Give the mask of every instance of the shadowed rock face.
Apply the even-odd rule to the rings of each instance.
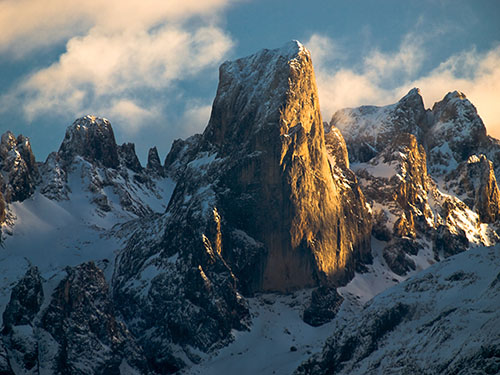
[[[20,281],[12,290],[10,301],[7,306],[3,314],[4,332],[9,332],[13,326],[30,324],[30,323],[39,311],[43,300],[43,293],[42,282],[37,267],[31,267]]]
[[[2,218],[5,214],[4,209],[2,211],[2,206],[9,202],[19,201],[23,201],[31,196],[35,190],[36,183],[39,177],[38,169],[36,163],[31,147],[29,139],[21,134],[16,138],[12,132],[8,131],[2,135],[0,143],[0,170],[3,172],[0,176],[0,193],[4,193],[0,197],[0,222],[2,222]]]
[[[253,276],[254,289],[284,291],[315,285],[321,281],[337,284],[347,281],[353,274],[355,253],[366,250],[365,233],[357,230],[367,225],[367,214],[358,218],[361,222],[349,222],[343,213],[347,208],[334,178],[327,156],[313,68],[309,52],[297,42],[293,42],[279,50],[264,50],[255,55],[221,65],[220,81],[209,124],[204,134],[204,141],[216,147],[219,158],[228,158],[227,166],[220,180],[233,191],[221,200],[222,217],[233,225],[264,245],[267,254],[258,267],[262,270]],[[231,260],[231,245],[224,248]]]
[[[132,143],[125,143],[117,147],[119,157],[121,160],[121,164],[135,172],[140,173],[143,169],[137,156],[135,152],[135,145]]]
[[[162,176],[166,173],[165,172],[160,160],[157,149],[156,147],[153,147],[149,149],[146,169],[148,172],[157,174],[161,176]]]
[[[78,155],[90,162],[100,164],[105,167],[116,168],[120,165],[118,151],[113,131],[108,120],[89,115],[85,117],[78,119],[68,128],[63,142],[59,150],[59,154],[66,163],[71,163],[74,157]]]

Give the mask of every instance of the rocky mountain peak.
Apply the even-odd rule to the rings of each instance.
[[[399,103],[402,105],[413,107],[418,110],[425,110],[424,104],[423,103],[423,99],[420,93],[420,89],[415,87],[410,90],[406,95],[399,100]]]
[[[485,125],[479,116],[475,107],[461,92],[455,91],[447,94],[444,99],[434,104],[432,111],[432,116],[433,120],[432,125],[427,135],[427,147],[429,151],[432,172],[440,174],[446,173],[453,164],[458,164],[467,160],[471,155],[488,152],[492,145],[492,141],[488,138]]]
[[[164,169],[161,163],[157,148],[155,147],[151,147],[148,152],[148,156],[146,168],[147,170],[157,174],[160,175],[164,175]]]
[[[468,120],[474,120],[475,117],[478,117],[476,108],[466,97],[464,93],[458,91],[454,91],[446,94],[442,100],[434,104],[432,110],[436,122],[437,121],[444,122],[458,119],[456,118],[464,117]]]
[[[110,168],[117,168],[119,164],[118,148],[115,139],[113,130],[110,123],[107,119],[89,115],[78,119],[67,129],[65,137],[60,147],[59,152],[62,158],[67,164],[71,163],[75,156],[80,156],[92,163],[97,163]]]
[[[210,122],[204,133],[205,139],[213,144],[221,146],[224,151],[229,146],[239,147],[241,140],[249,139],[251,134],[256,131],[258,127],[272,124],[281,127],[280,134],[287,134],[292,127],[301,123],[303,127],[309,122],[297,120],[294,124],[280,122],[280,106],[295,94],[293,86],[299,76],[304,76],[304,82],[313,82],[314,86],[307,88],[312,90],[309,102],[317,104],[317,94],[314,80],[310,80],[313,69],[309,51],[297,41],[292,41],[277,49],[264,49],[253,55],[233,61],[228,61],[221,65],[219,72],[219,84],[216,97],[214,101]],[[236,111],[228,111],[224,105],[229,105]],[[295,87],[301,95],[302,88]],[[244,116],[242,119],[236,116]]]
[[[171,208],[184,205],[184,197],[196,186],[203,184],[209,187],[222,220],[223,253],[237,275],[247,283],[248,290],[288,291],[325,282],[337,284],[347,281],[354,274],[354,258],[362,258],[361,253],[369,251],[369,215],[361,201],[351,205],[343,201],[344,188],[331,172],[338,166],[340,175],[346,168],[346,162],[331,166],[328,159],[314,73],[310,53],[300,43],[293,41],[278,49],[261,51],[253,55],[223,64],[220,69],[220,80],[209,123],[203,135],[200,152],[188,161],[185,180],[187,190],[183,191],[179,184],[170,204]],[[345,219],[344,211],[352,211],[360,214],[350,222]],[[199,172],[201,168],[211,172],[209,179]],[[178,155],[190,153],[177,150]],[[353,187],[346,183],[349,192]]]

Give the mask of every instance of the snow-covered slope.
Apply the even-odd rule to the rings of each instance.
[[[499,374],[500,367],[500,246],[486,248],[477,248],[449,258],[375,297],[359,314],[347,317],[339,313],[331,330],[332,334],[322,352],[300,366],[297,374]]]

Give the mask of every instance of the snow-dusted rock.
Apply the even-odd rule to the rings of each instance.
[[[500,219],[500,193],[497,184],[493,167],[493,163],[487,159],[485,155],[472,155],[464,162],[460,163],[456,169],[448,174],[445,178],[446,186],[447,190],[456,194],[472,210],[478,213],[481,222],[487,223],[491,223]]]
[[[151,148],[150,148],[148,152],[148,157],[147,161],[146,170],[150,173],[156,174],[160,176],[164,176],[165,172],[160,160],[156,146]]]
[[[362,106],[358,108],[348,108],[337,111],[333,116],[330,122],[330,126],[335,126],[340,130],[346,141],[351,162],[367,162],[384,149],[398,134],[405,133],[413,134],[421,144],[425,137],[424,133],[427,126],[429,114],[424,107],[423,101],[418,89],[414,88],[397,103],[385,107],[367,106]]]
[[[61,158],[66,164],[70,164],[76,156],[80,156],[89,162],[93,164],[110,168],[117,168],[120,164],[117,145],[115,139],[113,130],[109,121],[106,119],[90,115],[78,119],[67,129],[65,137],[58,152]]]
[[[235,267],[236,274],[249,283],[249,290],[274,290],[283,291],[315,285],[319,282],[341,283],[353,276],[355,259],[363,259],[369,252],[370,219],[363,202],[340,198],[356,188],[335,177],[335,171],[350,173],[347,169],[329,163],[324,142],[324,135],[310,53],[299,43],[294,41],[277,50],[264,50],[252,56],[223,64],[220,70],[220,81],[210,120],[204,135],[204,149],[217,154],[217,161],[221,166],[216,188],[219,211],[224,222],[223,231],[229,232],[226,236],[225,256]],[[353,195],[362,196],[357,190]],[[256,244],[250,251],[249,244]]]
[[[494,146],[492,139],[487,137],[485,128],[475,109],[463,94],[455,92],[449,94],[431,110],[425,110],[418,89],[413,89],[396,104],[383,107],[363,107],[338,111],[333,117],[330,126],[335,124],[343,130],[356,174],[374,213],[373,236],[386,243],[382,254],[386,265],[398,275],[403,276],[416,269],[416,256],[421,252],[428,254],[426,263],[433,263],[433,258],[446,257],[474,246],[494,244],[498,239],[494,227],[483,224],[495,222],[498,215],[498,190],[492,164],[484,157],[468,156],[471,152],[482,149],[489,152]],[[442,158],[438,156],[446,149],[448,153]]]
[[[2,341],[6,348],[9,364],[17,373],[36,374],[41,373],[64,374],[97,374],[120,373],[120,369],[125,363],[133,373],[147,374],[149,369],[142,351],[124,325],[115,319],[113,303],[102,271],[91,262],[72,268],[67,268],[66,273],[50,296],[43,297],[43,281],[35,267],[29,268],[26,274],[13,289],[11,298],[3,315],[4,325],[2,332]],[[50,282],[45,284],[45,288],[50,288]]]
[[[497,311],[500,300],[500,250],[497,246],[489,248],[478,248],[447,259],[377,296],[356,316],[336,320],[336,325],[322,352],[300,366],[296,374],[404,374],[497,374],[500,370],[500,316]]]
[[[139,174],[143,169],[137,156],[135,152],[135,145],[132,143],[125,143],[120,146],[117,146],[118,153],[120,161],[120,165],[122,165],[131,170]]]
[[[30,144],[29,139],[20,134],[17,138],[9,131],[2,135],[0,143],[0,192],[6,202],[22,201],[30,197],[33,193],[39,176],[38,169]]]

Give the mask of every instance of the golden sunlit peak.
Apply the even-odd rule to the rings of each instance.
[[[95,123],[96,117],[95,115],[87,115],[86,117],[93,123]]]

